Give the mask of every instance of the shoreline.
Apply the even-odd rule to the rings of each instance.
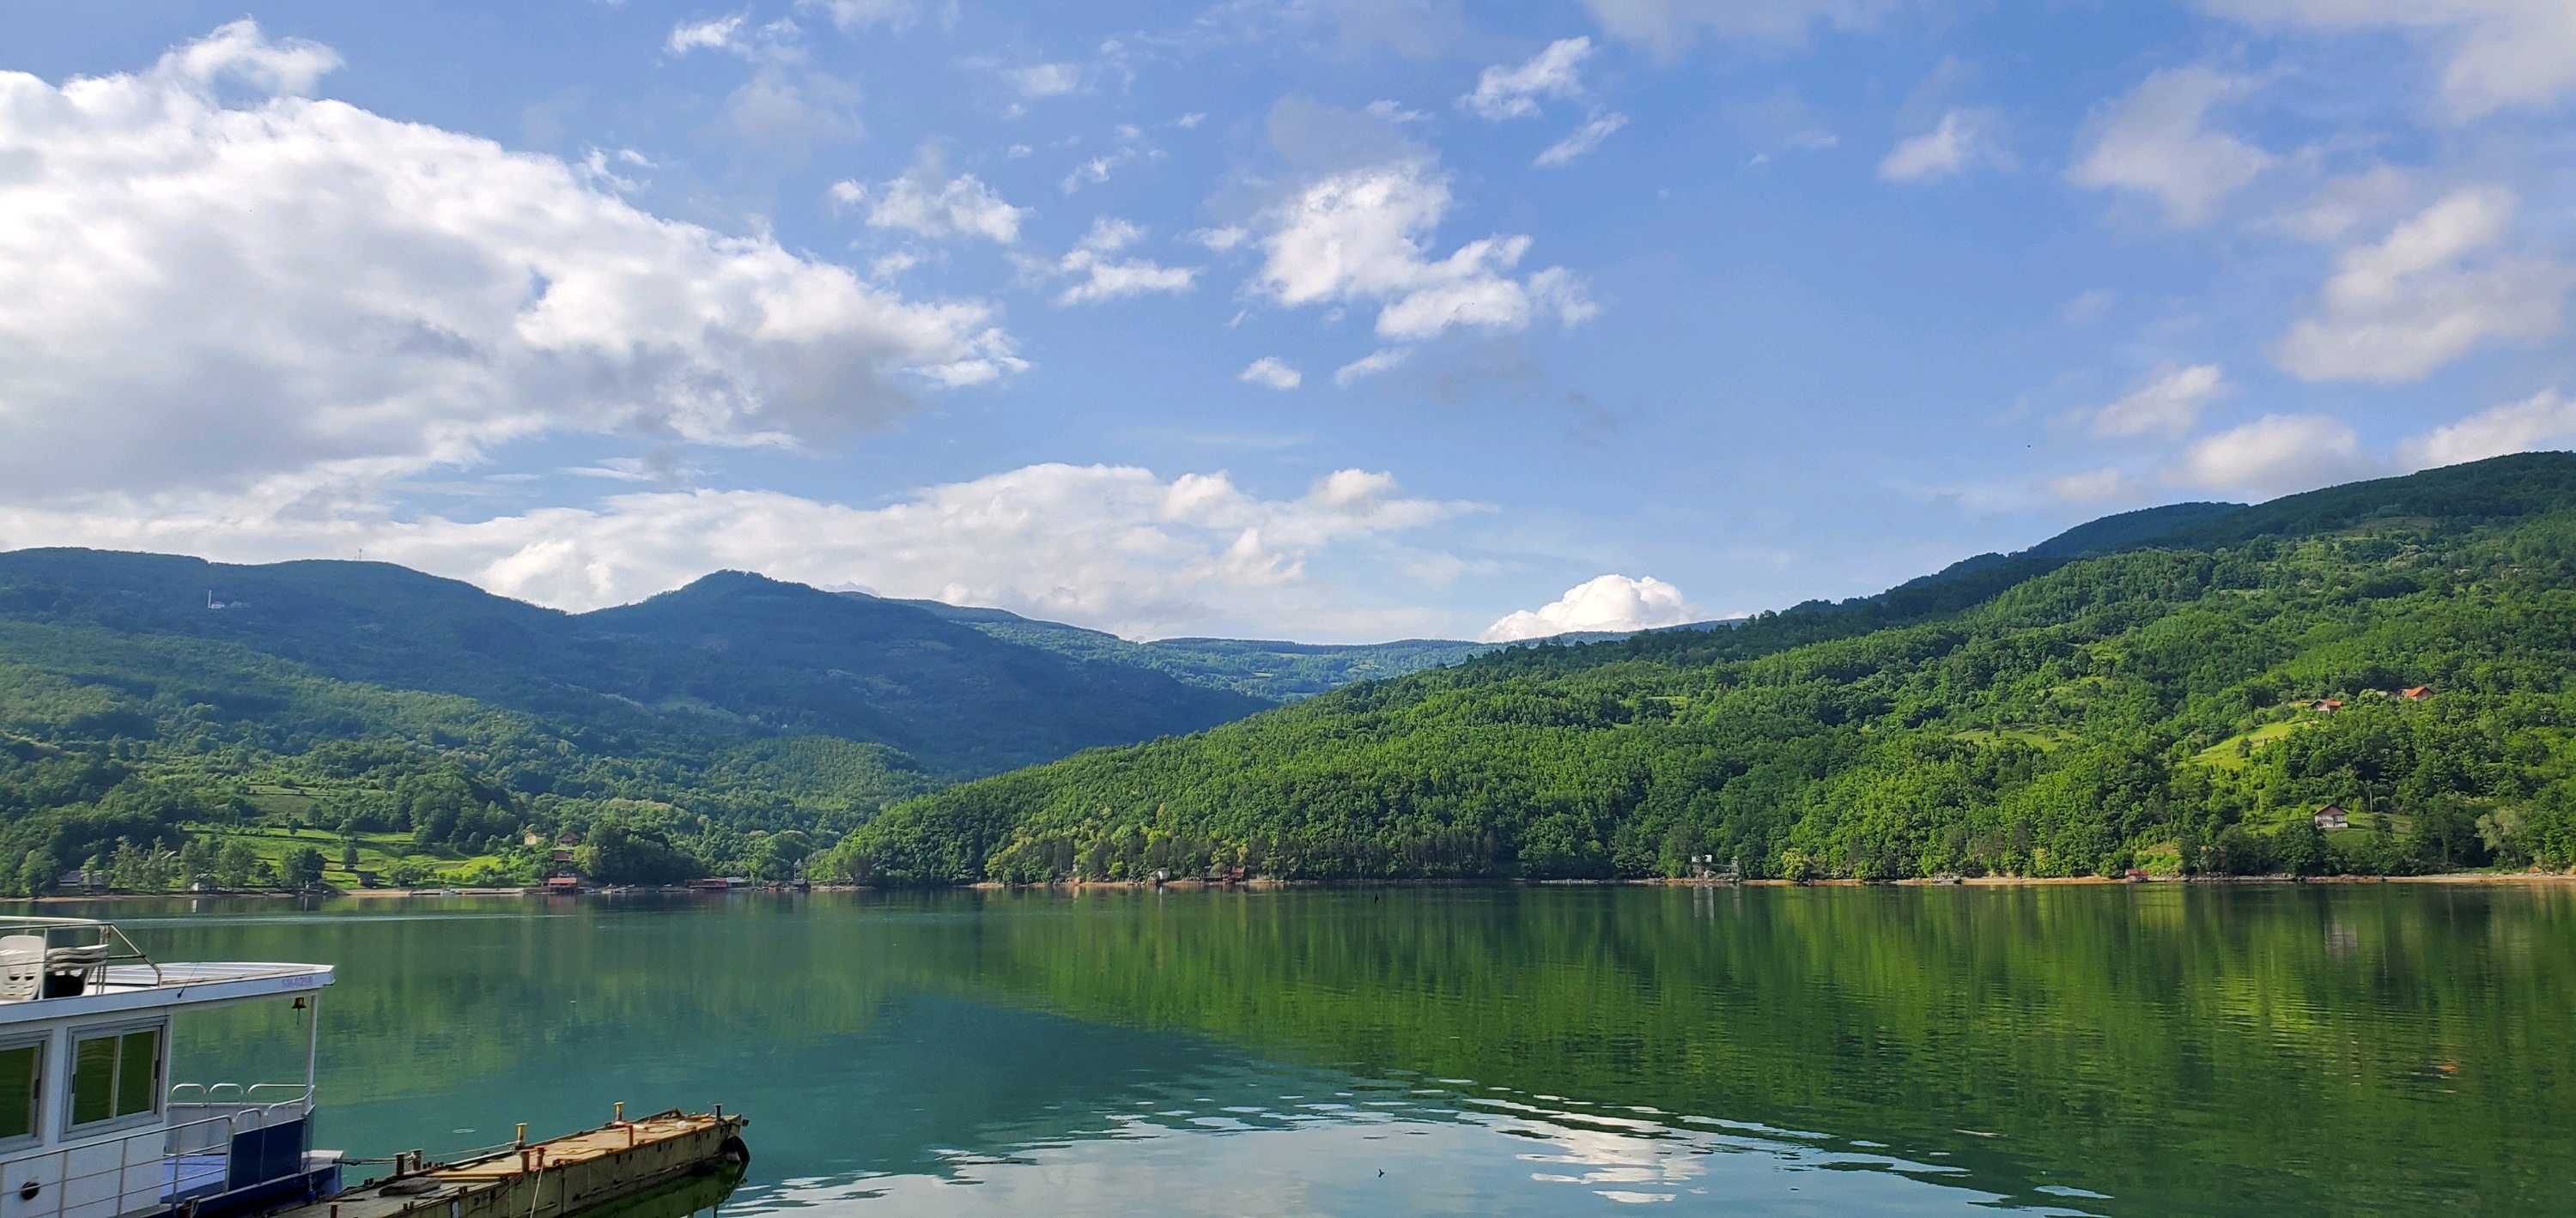
[[[1083,891],[1250,891],[1457,887],[1605,888],[1618,887],[1739,888],[1896,888],[1919,887],[2002,888],[2061,886],[2288,885],[2415,884],[2481,886],[2576,884],[2576,872],[2457,872],[2404,876],[2166,876],[2145,878],[1988,876],[1873,880],[1834,878],[1800,881],[1780,879],[1725,880],[1654,877],[1611,879],[1371,879],[1309,880],[1262,878],[1230,881],[1189,878],[1163,881],[1117,880],[1016,884],[988,881],[971,884],[884,888],[844,882],[812,883],[803,892],[923,891],[946,888],[961,891],[1041,891],[1077,894]],[[301,892],[254,890],[166,893],[105,893],[17,898],[35,904],[158,901],[196,898],[299,900],[340,897],[375,900],[460,896],[785,895],[801,890],[785,887],[748,886],[719,891],[673,886],[636,886],[566,893],[541,887],[387,888]]]

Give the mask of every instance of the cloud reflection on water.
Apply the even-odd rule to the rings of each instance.
[[[1048,1214],[1056,1218],[1164,1213],[1305,1214],[1557,1214],[1599,1207],[1666,1206],[1682,1212],[1964,1214],[2002,1207],[2049,1214],[2083,1214],[2048,1203],[2020,1206],[1994,1192],[1963,1186],[1964,1169],[1864,1150],[1822,1135],[1647,1110],[1593,1111],[1577,1100],[1546,1101],[1496,1088],[1288,1078],[1264,1071],[1217,1084],[1202,1078],[1187,1099],[1165,1093],[1047,1131],[996,1129],[986,1145],[942,1150],[916,1171],[810,1177],[743,1189],[725,1208],[739,1216],[808,1209],[866,1214]]]

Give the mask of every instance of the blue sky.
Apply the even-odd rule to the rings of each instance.
[[[1208,633],[1336,640],[1646,626],[1872,592],[1976,551],[2017,548],[2102,513],[2183,499],[2246,499],[2575,440],[2576,354],[2560,312],[2576,277],[2576,8],[2558,0],[2211,0],[2185,5],[1828,0],[1008,5],[959,0],[769,0],[732,6],[541,0],[505,5],[0,5],[0,353],[0,545],[85,544],[234,558],[382,557],[575,610],[639,598],[715,568],[1008,608],[1145,637]]]

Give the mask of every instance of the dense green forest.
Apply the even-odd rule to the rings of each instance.
[[[530,883],[553,866],[556,836],[584,833],[578,864],[596,880],[655,883],[710,872],[792,878],[810,852],[892,801],[953,781],[1104,744],[1190,731],[1266,705],[1248,696],[1193,687],[1135,666],[1086,662],[993,638],[905,605],[855,599],[731,572],[632,606],[568,616],[383,563],[307,562],[242,568],[177,557],[70,550],[0,553],[0,888],[36,892],[73,869],[127,890],[354,881],[362,868],[395,882]]]
[[[1506,648],[1453,667],[1351,686],[1196,735],[1104,750],[947,789],[898,805],[849,834],[822,868],[878,884],[1121,877],[1233,867],[1278,877],[1598,877],[1684,874],[1699,855],[1752,876],[1887,878],[1992,874],[2383,872],[2576,862],[2576,682],[2576,453],[2517,456],[2294,496],[2251,508],[2185,504],[2097,530],[2098,545],[2071,543],[1966,564],[1875,598],[1766,615],[1735,630],[1650,633],[1615,643]],[[2325,833],[2310,816],[2329,801],[2353,812],[2353,829]]]

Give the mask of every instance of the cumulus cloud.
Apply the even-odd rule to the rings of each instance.
[[[1609,35],[1649,46],[1665,54],[1675,53],[1704,34],[1722,39],[1789,45],[1802,44],[1817,25],[1843,29],[1867,29],[1903,7],[1904,0],[1583,0]]]
[[[2439,45],[2448,56],[2443,79],[2443,106],[2456,118],[2477,117],[2504,107],[2543,107],[2576,87],[2576,6],[2561,0],[2202,0],[2206,9],[2262,27],[2333,31],[2400,30]]]
[[[2210,110],[2222,101],[2251,91],[2253,81],[2200,66],[2160,70],[2087,123],[2079,156],[2066,172],[2067,181],[2086,188],[2127,190],[2158,199],[2168,223],[2183,228],[2204,223],[2215,204],[2250,182],[2276,160],[2269,152],[2205,125]]]
[[[1263,215],[1265,261],[1255,277],[1255,289],[1286,305],[1382,303],[1375,329],[1382,336],[1403,341],[1430,338],[1455,327],[1514,332],[1550,315],[1571,326],[1598,312],[1571,271],[1552,267],[1518,279],[1511,274],[1532,244],[1528,236],[1494,236],[1466,243],[1443,259],[1430,259],[1426,246],[1452,202],[1448,184],[1426,161],[1412,160],[1333,174],[1306,187]]]
[[[897,31],[908,29],[920,16],[919,0],[797,0],[796,9],[801,12],[821,12],[843,33],[857,34],[879,25]]]
[[[2496,249],[2511,232],[2519,200],[2512,191],[2497,185],[2456,191],[2395,228],[2384,241],[2347,250],[2322,291],[2318,315],[2296,322],[2273,351],[2277,363],[2305,380],[2346,379],[2393,383],[2418,379],[2492,340],[2535,342],[2557,331],[2562,297],[2576,277],[2566,264],[2540,257],[2517,257]]]
[[[228,103],[207,86],[218,77],[296,87],[333,58],[310,44],[269,42],[246,20],[169,54],[148,71],[50,84],[29,74],[0,74],[0,279],[0,485],[19,497],[190,487],[273,487],[296,494],[473,460],[504,441],[555,431],[659,434],[702,444],[786,444],[881,420],[909,406],[908,386],[974,383],[1022,366],[985,303],[909,301],[760,236],[732,236],[643,213],[554,158],[289,92]]]
[[[1537,609],[1517,611],[1499,619],[1478,636],[1481,642],[1504,642],[1543,638],[1575,631],[1628,632],[1683,624],[1691,621],[1693,612],[1679,588],[1653,577],[1634,578],[1607,573],[1573,587],[1557,600]]]
[[[2101,437],[2125,437],[2156,430],[2177,438],[2190,430],[2207,404],[2227,389],[2220,366],[2213,364],[2181,366],[2169,361],[2161,364],[2147,383],[2095,412],[2090,425],[2091,434]]]
[[[1474,90],[1458,99],[1459,106],[1489,121],[1534,117],[1542,113],[1537,99],[1544,97],[1564,99],[1579,98],[1583,92],[1580,76],[1581,65],[1593,52],[1588,36],[1557,40],[1528,61],[1516,67],[1497,65],[1484,69]]]
[[[1079,66],[1066,63],[1042,63],[1005,70],[1002,76],[1025,98],[1033,100],[1070,94],[1082,86],[1083,76]]]
[[[667,37],[665,49],[667,54],[682,55],[698,49],[718,50],[727,49],[733,45],[746,19],[744,15],[737,14],[720,18],[676,24]]]
[[[2012,168],[2016,161],[1992,133],[1997,121],[1989,111],[1956,109],[1945,112],[1933,129],[1900,141],[1879,163],[1876,175],[1885,181],[1909,183],[1927,182],[1967,173],[1979,167]]]
[[[2495,407],[2400,443],[2397,455],[2402,468],[2413,470],[2458,464],[2512,453],[2568,447],[2576,442],[2576,399],[2565,398],[2554,390],[2545,390],[2525,400]]]
[[[1555,144],[1544,150],[1533,161],[1533,167],[1558,168],[1566,166],[1597,148],[1600,143],[1627,123],[1627,116],[1617,113],[1609,113],[1593,119]]]
[[[1408,497],[1389,474],[1353,469],[1326,474],[1294,498],[1270,499],[1246,492],[1222,472],[1163,478],[1139,467],[1044,464],[919,490],[888,507],[860,508],[765,491],[648,491],[610,497],[594,507],[554,507],[476,522],[316,516],[245,498],[132,499],[76,511],[0,507],[0,545],[83,544],[191,553],[232,561],[359,554],[473,582],[495,592],[573,611],[631,602],[717,569],[744,569],[819,586],[863,586],[884,594],[999,607],[1143,637],[1222,619],[1275,630],[1376,629],[1376,623],[1351,620],[1346,599],[1308,569],[1309,562],[1440,522],[1474,506]]]
[[[1255,360],[1238,375],[1238,380],[1282,391],[1298,388],[1302,382],[1302,374],[1295,368],[1277,357],[1266,356]]]
[[[1093,303],[1149,293],[1185,293],[1193,287],[1200,267],[1166,267],[1144,259],[1117,260],[1114,253],[1143,237],[1143,230],[1130,222],[1102,216],[1077,246],[1066,254],[1053,269],[1059,274],[1077,276],[1077,281],[1061,291],[1056,298],[1057,305]]]
[[[1333,378],[1337,387],[1346,388],[1359,381],[1394,369],[1407,361],[1411,353],[1411,348],[1383,348],[1338,368]]]
[[[2207,490],[2269,498],[2385,472],[2382,460],[2361,450],[2357,435],[2347,424],[2327,416],[2275,414],[2196,441],[2186,451],[2180,464],[2168,473],[2169,480]]]
[[[872,227],[898,229],[933,238],[976,236],[1004,244],[1017,242],[1020,226],[1034,210],[1010,205],[972,173],[945,179],[935,158],[926,158],[903,176],[873,188],[856,181],[837,182],[829,189],[832,199],[839,208],[867,208],[866,223]]]

